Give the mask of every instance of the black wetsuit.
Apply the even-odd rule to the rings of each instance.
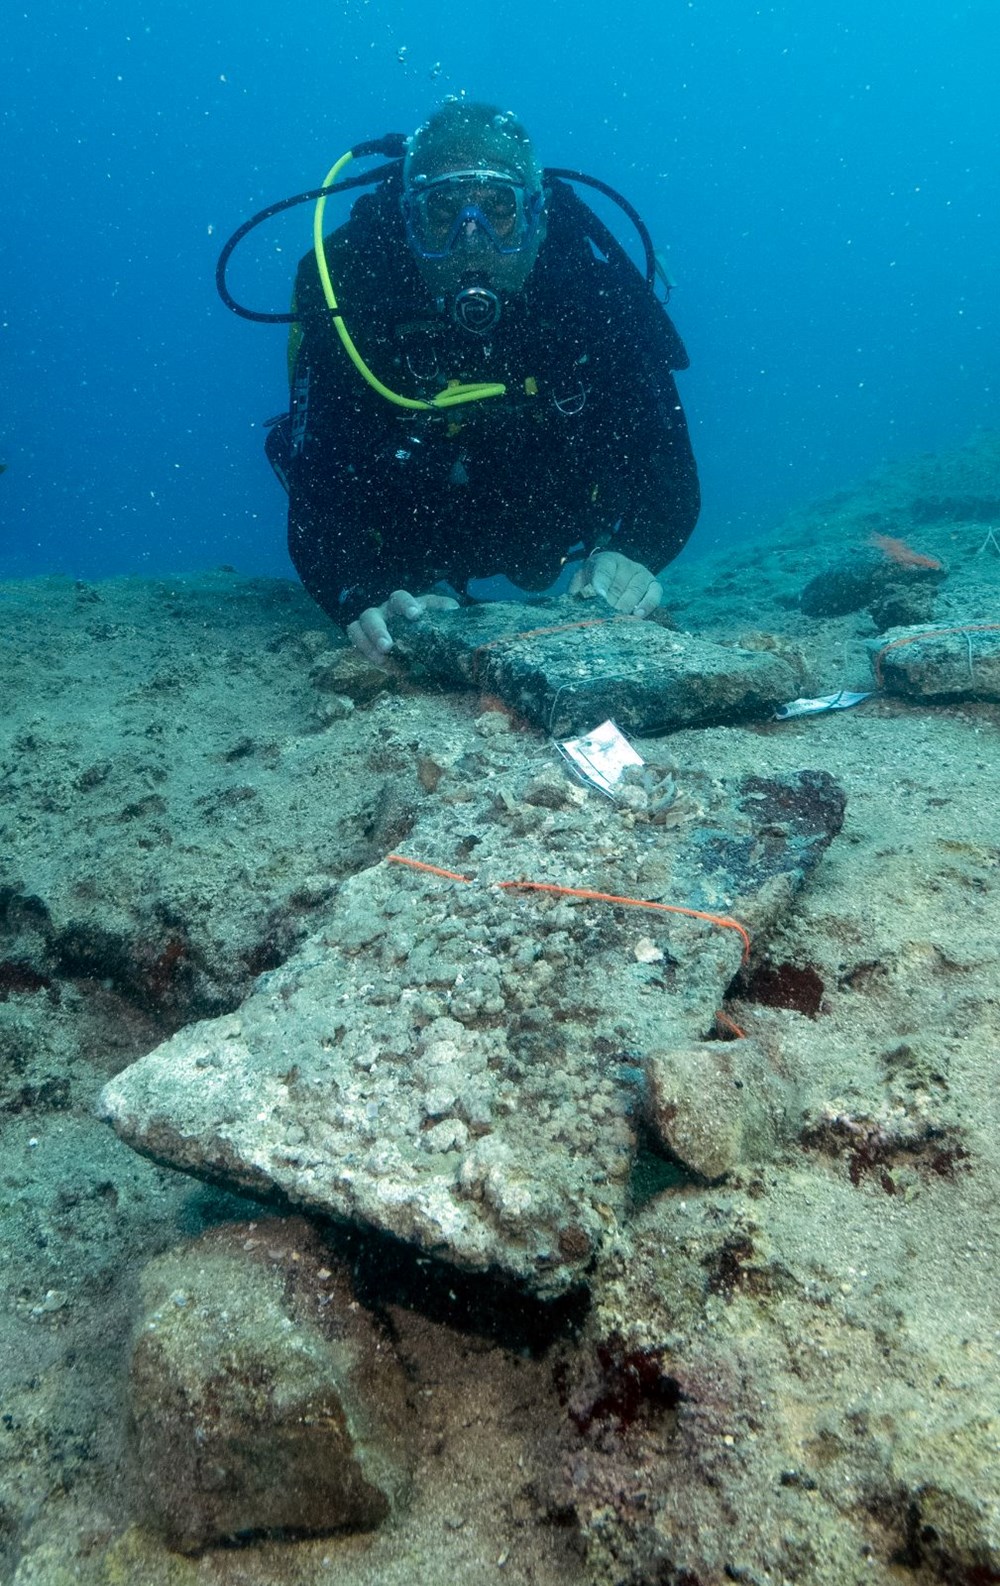
[[[443,578],[462,593],[469,578],[503,572],[528,591],[547,587],[572,548],[607,545],[656,571],[677,554],[693,530],[699,507],[698,481],[686,424],[671,371],[688,366],[683,345],[659,302],[627,260],[597,257],[583,230],[590,212],[569,187],[555,183],[548,207],[548,231],[524,292],[505,303],[500,322],[486,338],[469,333],[435,310],[406,241],[396,177],[357,202],[346,225],[326,239],[327,261],[345,323],[368,367],[394,392],[427,399],[451,381],[504,381],[508,393],[432,414],[405,410],[378,395],[354,368],[336,334],[311,253],[299,267],[295,291],[301,338],[293,352],[291,415],[270,440],[268,452],[289,488],[289,550],[307,591],[336,620],[344,624],[400,587],[418,595]]]

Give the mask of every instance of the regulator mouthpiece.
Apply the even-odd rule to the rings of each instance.
[[[482,284],[471,284],[462,288],[455,296],[452,308],[452,317],[461,328],[475,335],[487,335],[500,321],[502,308],[500,299],[496,293]]]

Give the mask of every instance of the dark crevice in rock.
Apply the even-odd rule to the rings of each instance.
[[[478,1336],[511,1351],[540,1356],[559,1340],[576,1334],[582,1326],[590,1303],[589,1290],[580,1285],[551,1302],[544,1302],[498,1273],[469,1274],[391,1236],[329,1223],[324,1234],[336,1253],[350,1266],[357,1298],[392,1329],[391,1306],[412,1310],[459,1332]]]

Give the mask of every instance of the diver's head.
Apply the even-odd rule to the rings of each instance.
[[[541,170],[525,128],[513,114],[483,103],[449,100],[409,139],[403,172],[403,208],[408,240],[429,291],[452,306],[454,317],[469,330],[484,334],[497,320],[501,298],[521,292],[535,263],[545,229],[545,198]]]

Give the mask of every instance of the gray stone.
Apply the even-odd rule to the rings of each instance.
[[[562,598],[529,604],[489,603],[446,612],[429,612],[413,623],[399,617],[390,623],[397,656],[426,674],[457,686],[473,687],[495,695],[525,719],[557,735],[583,731],[609,716],[628,732],[655,732],[770,715],[777,703],[794,696],[797,684],[791,668],[777,654],[720,645],[646,621],[615,615],[604,602]]]
[[[452,771],[448,799],[436,797],[404,845],[404,857],[451,872],[450,878],[389,860],[345,881],[324,928],[232,1014],[190,1026],[119,1075],[103,1092],[101,1110],[130,1144],[160,1161],[262,1195],[279,1192],[295,1203],[392,1234],[471,1271],[497,1270],[550,1298],[582,1280],[609,1230],[625,1214],[647,1052],[695,1044],[711,1029],[720,999],[744,958],[744,931],[760,945],[840,825],[844,797],[826,774],[744,779],[729,786],[675,771],[686,814],[671,828],[568,782],[572,797],[563,810],[526,802],[552,751],[520,738],[515,772],[505,748],[484,748]]]
[[[923,626],[896,627],[867,642],[875,681],[887,691],[914,699],[936,700],[961,699],[1000,701],[1000,623],[972,618],[966,623],[957,622],[937,629]]]
[[[772,1065],[752,1040],[704,1042],[697,1046],[650,1054],[647,1064],[650,1121],[662,1144],[694,1175],[712,1181],[722,1179],[740,1164],[769,1160],[782,1140],[794,1132],[799,1118],[794,1088],[775,1073]]]
[[[932,591],[946,576],[945,568],[931,558],[906,560],[906,547],[901,550],[902,561],[874,545],[853,548],[850,554],[826,568],[806,585],[800,596],[800,607],[810,617],[836,617],[860,610],[874,602],[883,602],[889,598],[904,599],[918,588]],[[889,539],[888,544],[902,546],[902,542]]]
[[[366,1530],[380,1523],[406,1495],[412,1466],[411,1427],[403,1373],[388,1340],[355,1301],[344,1273],[325,1266],[323,1247],[307,1223],[297,1220],[228,1225],[155,1259],[142,1275],[143,1313],[137,1329],[129,1374],[130,1464],[143,1518],[183,1552],[217,1543],[273,1533],[319,1533],[343,1527]]]
[[[352,649],[330,649],[319,653],[310,671],[310,681],[319,692],[346,698],[359,707],[368,705],[380,695],[393,688],[393,680],[385,670],[370,663]]]

